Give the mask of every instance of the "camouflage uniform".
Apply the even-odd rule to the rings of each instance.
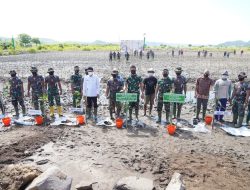
[[[142,80],[141,76],[135,75],[131,75],[133,76],[129,76],[126,81],[128,86],[128,93],[137,93],[137,102],[130,102],[129,105],[129,111],[130,119],[131,121],[132,109],[135,108],[136,117],[138,117],[139,107],[140,88],[140,84],[142,81]]]
[[[56,102],[57,107],[58,106],[61,106],[60,97],[58,88],[57,84],[60,80],[58,76],[52,75],[50,75],[45,78],[45,81],[48,85],[48,97],[49,105],[50,107],[54,106],[54,98]]]
[[[164,103],[163,100],[163,94],[166,93],[170,92],[172,89],[172,87],[173,81],[168,77],[165,78],[162,78],[162,79],[158,81],[158,85],[159,89],[158,98],[157,109],[158,113],[159,121],[161,121],[161,114],[163,106],[163,103],[165,108],[166,114],[166,118],[168,122],[170,110],[170,103]]]
[[[39,75],[35,76],[29,76],[28,78],[28,82],[30,85],[32,89],[32,101],[34,105],[34,107],[37,111],[39,108],[39,102],[40,104],[40,108],[43,114],[44,114],[44,108],[43,91],[44,80],[43,76]]]
[[[175,88],[174,93],[179,94],[183,94],[183,91],[186,84],[186,78],[184,76],[180,75],[178,76],[177,77],[173,79],[174,88],[174,90]],[[176,106],[177,108],[177,118],[180,118],[181,110],[183,104],[181,103],[174,103],[173,112],[175,118],[176,116]]]
[[[115,106],[117,109],[117,116],[120,116],[121,107],[121,103],[116,101],[116,93],[120,92],[122,90],[123,86],[123,85],[121,81],[117,79],[111,79],[107,82],[107,86],[109,87],[109,109],[111,118],[113,118],[112,113],[114,109],[115,111]]]
[[[80,102],[82,97],[81,96],[81,91],[83,79],[82,80],[82,75],[78,74],[73,74],[75,75],[72,75],[70,79],[71,83],[73,86],[74,93],[73,96],[73,107],[77,107],[77,104],[81,103]]]
[[[244,103],[247,95],[247,91],[250,90],[250,85],[246,82],[242,82],[244,83],[237,82],[235,85],[234,89],[236,92],[235,96],[233,100],[232,113],[233,111],[233,123],[236,124],[237,124],[238,117],[239,118],[244,118],[245,112]]]
[[[21,105],[23,114],[25,114],[25,108],[23,96],[22,92],[22,88],[23,84],[22,80],[15,76],[16,77],[12,77],[9,79],[10,89],[10,94],[12,101],[12,105],[14,106],[16,114],[16,116],[19,116],[18,106],[18,102]]]

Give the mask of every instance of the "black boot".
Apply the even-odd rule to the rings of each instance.
[[[14,108],[16,115],[15,115],[18,120],[19,116],[19,110],[17,105],[15,108],[14,106]]]
[[[160,111],[158,111],[158,121],[157,119],[156,123],[161,123],[162,112]]]

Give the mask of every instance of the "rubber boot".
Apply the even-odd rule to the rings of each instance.
[[[94,119],[96,123],[97,121],[97,108],[94,108]]]
[[[136,120],[139,121],[138,117],[139,113],[139,110],[135,110],[135,112]]]
[[[239,117],[238,122],[236,126],[236,128],[238,128],[242,127],[242,125],[244,117]]]
[[[169,124],[170,123],[169,120],[169,114],[170,113],[166,112],[166,123]]]
[[[199,119],[200,109],[197,108],[196,113],[196,118]]]
[[[177,107],[176,103],[174,103],[173,108],[173,115],[175,119],[176,117],[176,111]],[[177,116],[178,118],[178,113]]]
[[[48,109],[50,109],[50,117],[52,118],[56,117],[54,115],[54,106],[52,106]]]
[[[161,123],[162,112],[158,111],[158,121],[157,119],[156,123]]]
[[[86,112],[87,118],[85,119],[91,119],[91,111],[90,113],[91,109],[90,108],[86,108]]]
[[[233,114],[233,124],[235,124],[236,126],[238,118],[238,114]]]
[[[129,120],[131,123],[132,119],[132,110],[129,110]]]
[[[178,109],[177,110],[177,120],[181,119],[180,118],[181,112],[181,108],[180,108]]]
[[[19,117],[19,110],[17,105],[15,108],[14,106],[14,108],[16,115],[17,120]]]
[[[63,111],[62,106],[58,106],[57,109],[59,117],[62,117],[63,115]]]
[[[114,120],[112,108],[110,111],[109,109],[110,115],[110,119],[113,120]]]
[[[2,104],[2,102],[0,102],[0,107],[1,107],[2,114],[5,115],[5,108],[4,108],[4,105]],[[1,101],[1,100],[0,100]]]
[[[26,111],[25,107],[22,107],[22,113],[24,117],[26,115]]]
[[[146,116],[147,105],[144,105],[144,116]]]

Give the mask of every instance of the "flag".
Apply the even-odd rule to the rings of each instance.
[[[12,46],[14,50],[15,48],[15,41],[12,35]]]

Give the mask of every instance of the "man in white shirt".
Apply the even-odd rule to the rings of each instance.
[[[91,111],[92,105],[94,108],[94,117],[95,123],[97,120],[97,106],[98,108],[97,102],[97,98],[99,98],[100,85],[99,78],[95,75],[93,73],[93,68],[91,67],[90,66],[87,70],[88,73],[89,74],[84,77],[83,88],[83,95],[84,97],[87,101],[87,107],[86,109],[87,119],[90,119],[91,117]]]
[[[219,111],[225,111],[226,109],[226,107],[227,101],[231,101],[232,81],[228,79],[228,73],[226,70],[222,75],[221,79],[218,79],[215,83],[214,88],[216,104],[216,110]],[[223,122],[223,115],[215,115],[215,119],[218,121]]]

